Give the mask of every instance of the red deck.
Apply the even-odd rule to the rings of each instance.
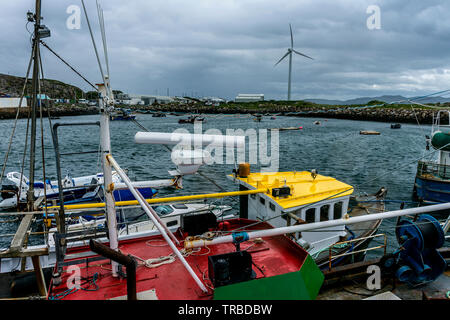
[[[195,252],[185,258],[200,279],[209,289],[209,294],[204,294],[179,260],[154,268],[148,268],[137,258],[139,264],[136,270],[136,281],[137,293],[154,289],[158,299],[165,300],[185,300],[212,299],[213,295],[212,285],[208,278],[208,256],[236,251],[233,243],[216,245],[206,248],[202,248],[200,252]],[[57,298],[68,300],[104,300],[127,295],[126,279],[112,277],[110,261],[106,259],[99,261],[78,264],[81,270],[81,287],[93,291],[88,291],[83,289],[75,290],[66,295],[68,289],[66,282],[74,272],[67,272],[68,267],[64,267],[62,275],[62,284],[56,287],[51,284],[49,292],[50,297],[60,294]],[[266,277],[297,271],[301,268],[307,256],[304,250],[284,236],[277,236],[263,239],[261,243],[248,241],[241,244],[241,250],[247,250],[251,253],[254,264],[253,269],[256,273],[257,278]],[[119,243],[119,249],[124,254],[130,254],[145,260],[151,258],[156,258],[169,255],[172,251],[161,236],[154,236],[145,238],[123,241]],[[249,220],[241,219],[230,220],[232,230],[255,222]],[[265,229],[272,227],[265,223],[260,223],[256,229]],[[97,272],[96,286],[89,282]],[[74,252],[90,251],[88,246]],[[181,240],[181,233],[177,232],[177,237]]]

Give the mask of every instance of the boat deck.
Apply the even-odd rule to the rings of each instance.
[[[169,300],[188,299],[186,300],[213,299],[212,285],[208,278],[208,256],[237,251],[233,243],[227,243],[204,248],[185,257],[187,261],[197,275],[208,288],[209,294],[203,293],[178,259],[170,263],[161,265],[155,268],[148,268],[138,259],[139,265],[136,271],[136,281],[137,293],[146,294],[146,298]],[[126,279],[112,277],[110,261],[106,259],[88,263],[83,259],[74,262],[81,269],[81,287],[84,289],[68,291],[67,282],[73,274],[73,266],[65,266],[61,277],[62,284],[56,287],[52,285],[49,291],[50,299],[54,298],[68,300],[104,300],[126,296],[127,292]],[[251,253],[254,265],[253,270],[256,274],[256,278],[269,277],[300,270],[308,254],[285,236],[277,236],[257,241],[248,241],[241,244],[241,250],[246,250]],[[123,241],[119,243],[119,249],[124,254],[130,254],[145,260],[171,255],[172,251],[160,235],[147,238]],[[248,225],[250,220],[240,219],[235,219],[231,221],[230,229]],[[255,229],[267,229],[272,227],[266,223],[260,223]],[[88,247],[76,252],[71,252],[72,256],[78,254],[89,251]],[[182,241],[179,231],[176,236]],[[99,255],[92,253],[91,258]],[[97,280],[93,279],[96,274]]]
[[[372,240],[371,238],[366,238],[376,234],[381,223],[381,220],[376,220],[370,221],[361,222],[348,226],[353,233],[354,238],[362,240],[351,243],[348,243],[348,245],[341,249],[332,249],[332,256],[343,254],[347,252],[366,249]],[[353,201],[357,203],[352,206],[352,210],[348,213],[350,217],[355,217],[370,214],[375,214],[385,211],[384,203],[374,196],[366,196],[368,197],[353,198]],[[328,269],[329,259],[329,251],[327,250],[313,256],[318,266],[323,269]],[[364,254],[357,254],[356,258],[351,255],[339,258],[332,258],[333,266],[339,263],[347,262],[355,260],[359,260],[359,258],[364,258]],[[346,240],[348,240],[352,235],[348,230]],[[361,204],[358,200],[363,201]],[[363,202],[367,200],[367,204]]]

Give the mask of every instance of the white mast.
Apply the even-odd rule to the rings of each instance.
[[[114,186],[112,182],[112,169],[106,157],[111,151],[109,121],[109,113],[114,107],[114,97],[110,86],[109,75],[104,74],[90,24],[85,5],[83,0],[81,0],[91,37],[97,60],[104,83],[97,86],[100,94],[99,105],[101,111],[100,130],[100,137],[102,164],[104,179],[104,196],[106,211],[110,248],[117,251],[118,249],[118,236],[116,215],[115,206],[115,201],[113,195]],[[104,28],[104,24],[102,20],[100,20],[101,32],[103,40],[105,55],[107,55]],[[112,274],[116,278],[118,275],[118,263],[111,260]],[[97,8],[99,11],[99,19],[103,18],[97,3]],[[106,67],[109,71],[109,66]]]
[[[115,200],[113,194],[114,186],[112,182],[112,168],[106,156],[111,153],[109,122],[109,116],[108,109],[113,107],[113,103],[114,99],[112,95],[107,94],[106,85],[100,84],[98,86],[101,96],[99,100],[99,105],[101,110],[100,129],[100,137],[101,151],[102,165],[104,180],[104,196],[107,219],[108,232],[109,236],[110,248],[117,251],[118,249],[118,236],[116,215],[115,204]],[[113,276],[117,277],[118,264],[111,260]],[[107,82],[108,78],[106,78]]]

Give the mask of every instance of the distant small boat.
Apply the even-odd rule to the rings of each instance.
[[[380,135],[380,132],[374,131],[360,131],[360,134],[363,135]]]
[[[152,116],[153,117],[166,117],[166,114],[165,114],[161,112],[155,112],[157,113],[153,113]]]
[[[262,118],[262,116],[260,115],[256,115],[255,118],[252,119],[257,122],[261,122]]]
[[[135,115],[130,113],[129,111],[123,110],[117,110],[117,111],[113,113],[110,115],[110,119],[111,121],[124,120],[133,120],[137,117]]]
[[[400,129],[401,128],[401,124],[397,123],[398,124],[391,124],[391,129]]]
[[[315,121],[314,124],[319,125],[321,124],[320,121]]]
[[[269,119],[274,120],[277,118],[274,116],[273,116]]]
[[[204,122],[205,120],[205,118],[204,117],[194,116],[190,116],[186,119],[181,119],[177,122],[180,124],[191,123],[200,122]]]
[[[301,130],[304,128],[302,127],[287,127],[283,128],[278,128],[279,131],[283,131],[294,130]]]

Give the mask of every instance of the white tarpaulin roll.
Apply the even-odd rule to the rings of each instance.
[[[135,136],[135,142],[141,144],[154,144],[177,145],[175,144],[196,146],[197,145],[214,145],[227,147],[240,148],[245,147],[245,136],[237,136],[215,135],[200,134],[178,133],[145,132],[138,132]]]

